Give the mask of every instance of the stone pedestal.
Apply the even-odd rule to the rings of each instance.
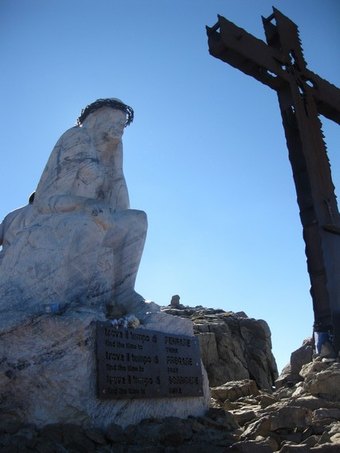
[[[85,427],[91,426],[104,428],[112,422],[124,427],[138,422],[145,418],[174,416],[185,418],[190,415],[195,416],[203,415],[208,407],[210,395],[207,377],[203,368],[203,379],[204,397],[114,400],[103,401],[97,398],[96,375],[95,329],[97,321],[105,321],[105,316],[100,312],[86,308],[67,312],[61,315],[55,314],[44,314],[30,318],[7,331],[3,331],[0,341],[0,412],[18,418],[25,423],[33,423],[40,427],[50,423],[75,423]],[[140,327],[174,334],[193,335],[192,321],[161,313],[151,313],[146,315]]]

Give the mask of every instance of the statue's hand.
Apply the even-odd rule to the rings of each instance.
[[[103,209],[100,207],[95,207],[95,206],[91,208],[91,215],[93,216],[97,216],[102,213],[103,213]]]
[[[85,212],[92,217],[95,222],[102,225],[106,229],[112,227],[113,221],[113,213],[111,209],[108,204],[103,202],[99,200],[93,200],[87,200],[85,206]]]
[[[107,204],[102,202],[102,201],[95,199],[87,199],[85,203],[85,211],[89,214],[93,216],[97,216],[108,210],[108,208]]]

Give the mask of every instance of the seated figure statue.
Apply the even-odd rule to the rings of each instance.
[[[143,311],[144,299],[133,290],[147,232],[147,220],[145,212],[129,209],[128,191],[123,172],[123,154],[122,137],[124,129],[133,119],[133,110],[118,99],[98,99],[82,111],[76,126],[65,132],[58,141],[53,150],[37,187],[34,198],[28,205],[7,215],[0,227],[0,241],[3,245],[0,255],[0,311],[9,311],[26,314],[42,304],[59,303],[69,306],[108,306],[118,307],[114,312],[118,317],[128,313]]]

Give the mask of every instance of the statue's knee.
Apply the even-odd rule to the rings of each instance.
[[[141,228],[143,232],[143,235],[146,235],[148,226],[147,216],[145,212],[144,211],[140,211],[140,215],[141,221],[140,220],[141,226]]]
[[[135,224],[139,226],[141,230],[147,230],[148,223],[147,220],[147,216],[145,212],[144,211],[136,210],[132,210],[134,209],[127,211],[128,212],[131,219],[133,219]]]
[[[138,214],[141,224],[143,224],[145,228],[146,230],[147,228],[148,223],[147,219],[147,216],[145,212],[143,211],[138,211],[137,210]]]

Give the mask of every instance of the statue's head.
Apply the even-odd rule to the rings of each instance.
[[[132,123],[134,117],[134,113],[133,109],[129,106],[125,104],[120,100],[116,98],[108,98],[104,99],[99,99],[85,107],[81,112],[81,113],[77,120],[77,125],[80,126],[82,125],[84,121],[90,114],[103,107],[108,107],[117,110],[119,110],[125,113],[126,117],[125,127]]]

